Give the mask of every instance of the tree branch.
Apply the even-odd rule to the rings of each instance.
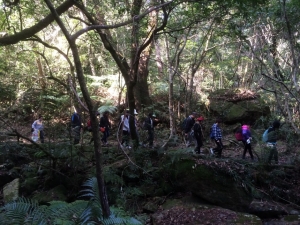
[[[55,20],[54,15],[50,14],[36,24],[29,28],[27,28],[15,34],[7,36],[0,38],[0,46],[5,46],[18,43],[19,42],[31,37],[48,26],[49,25]],[[66,0],[66,1],[56,8],[57,13],[60,15],[66,11],[75,4],[75,1],[71,0]]]
[[[164,3],[154,7],[152,7],[147,10],[143,13],[139,15],[133,17],[133,18],[121,23],[116,24],[112,25],[94,25],[88,26],[80,30],[71,36],[72,41],[73,40],[76,40],[78,37],[87,32],[91,30],[100,29],[109,29],[121,27],[126,25],[131,24],[135,21],[140,19],[144,17],[153,11],[170,4],[174,1],[172,0],[172,1]],[[82,9],[82,6],[79,8]],[[77,6],[79,7],[78,5],[75,6]]]

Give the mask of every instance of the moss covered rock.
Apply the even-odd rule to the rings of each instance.
[[[182,159],[170,168],[173,183],[176,187],[183,190],[192,192],[193,194],[210,203],[219,206],[234,210],[241,211],[247,211],[252,200],[251,194],[247,192],[242,185],[238,184],[232,177],[227,174],[220,171],[216,171],[209,167],[205,165],[197,165],[193,159]]]
[[[211,93],[209,97],[210,101],[210,111],[216,116],[221,116],[224,122],[229,123],[233,123],[252,120],[253,122],[262,116],[266,116],[270,115],[270,110],[269,106],[265,104],[263,100],[257,94],[247,90],[238,90],[240,89],[232,90],[225,89],[223,90],[218,90]]]
[[[66,188],[62,185],[59,185],[50,190],[45,192],[41,192],[36,194],[31,198],[41,203],[46,203],[55,200],[66,201],[67,199],[67,192]]]

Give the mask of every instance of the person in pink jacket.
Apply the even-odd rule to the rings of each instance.
[[[243,126],[242,124],[242,133],[243,139],[242,141],[244,145],[244,150],[242,158],[245,159],[246,152],[248,151],[252,160],[254,160],[253,154],[252,151],[251,142],[252,138],[251,134],[250,127],[248,124],[244,124]]]

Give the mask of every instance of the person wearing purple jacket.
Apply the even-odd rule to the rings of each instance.
[[[244,124],[243,126],[242,124],[242,133],[243,139],[242,141],[244,145],[244,150],[242,158],[245,159],[246,152],[248,151],[252,160],[254,160],[254,159],[251,146],[251,142],[252,138],[251,134],[250,127],[248,124]]]

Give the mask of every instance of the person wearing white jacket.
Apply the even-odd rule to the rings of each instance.
[[[35,133],[39,133],[39,136],[41,143],[44,143],[44,133],[43,129],[44,131],[43,119],[41,115],[39,115],[39,118],[33,122],[32,127],[32,132]]]
[[[121,116],[122,130],[122,138],[121,145],[127,148],[132,148],[129,145],[129,140],[130,130],[129,123],[129,119],[130,113],[129,115],[129,110],[126,110],[125,114]]]

